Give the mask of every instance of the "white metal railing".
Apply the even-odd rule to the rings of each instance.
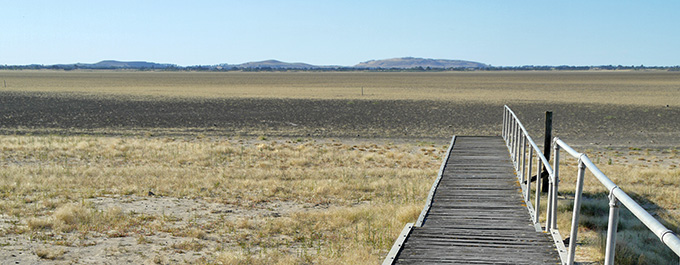
[[[605,264],[614,264],[616,237],[616,229],[618,225],[619,209],[618,205],[621,203],[668,247],[680,257],[680,240],[675,233],[663,225],[631,198],[594,165],[587,155],[576,151],[557,137],[553,139],[553,167],[547,161],[510,108],[505,106],[503,118],[503,136],[510,151],[511,157],[517,170],[522,187],[529,210],[535,223],[538,224],[538,218],[540,198],[540,165],[544,166],[549,175],[549,185],[548,202],[546,206],[546,220],[545,231],[551,233],[558,249],[563,264],[573,265],[578,232],[578,223],[582,198],[585,169],[588,169],[609,192],[609,203],[610,207],[605,254]],[[560,148],[573,157],[578,159],[578,169],[570,236],[570,242],[568,252],[564,257],[564,246],[556,224],[557,200],[559,177],[559,170]],[[535,214],[530,205],[529,198],[531,169],[532,153],[537,153],[537,183],[535,199]],[[529,165],[528,171],[524,171],[528,155]],[[527,153],[526,149],[527,144],[531,150]]]
[[[548,160],[530,136],[525,128],[510,108],[506,105],[504,108],[502,136],[509,150],[511,159],[518,174],[518,178],[526,204],[537,231],[543,231],[539,222],[540,218],[541,183],[540,179],[543,172],[547,172],[549,179],[549,187],[548,206],[555,205],[548,208],[546,212],[547,216],[545,231],[550,233],[563,263],[567,258],[567,251],[556,225],[556,211],[551,209],[556,209],[557,187],[558,180]],[[534,205],[531,204],[531,177],[534,172],[536,172],[536,186],[534,198]],[[535,157],[535,163],[536,171],[533,170]]]

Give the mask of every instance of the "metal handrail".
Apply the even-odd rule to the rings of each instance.
[[[526,205],[534,224],[536,231],[543,231],[550,233],[563,263],[567,258],[567,251],[556,225],[557,183],[559,183],[558,178],[548,160],[530,136],[525,128],[512,110],[506,105],[504,107],[502,137],[505,141],[509,151],[511,159],[518,175],[518,180],[520,184]],[[543,171],[548,174],[549,182],[549,193],[546,214],[546,220],[545,231],[541,226],[539,222],[540,216],[541,183],[540,179]],[[536,158],[536,191],[534,197],[534,206],[531,205],[531,196],[530,194],[534,155]]]
[[[564,149],[568,154],[579,160],[579,169],[572,221],[571,242],[576,242],[577,236],[579,212],[582,197],[584,170],[588,169],[596,178],[609,192],[609,204],[610,208],[605,253],[605,264],[614,264],[614,259],[616,239],[616,229],[618,225],[619,208],[617,204],[621,203],[668,247],[677,255],[680,257],[680,240],[673,231],[667,228],[645,210],[634,200],[612,181],[589,159],[587,155],[576,151],[560,139],[554,137],[555,159],[554,164],[559,164],[559,157],[558,153],[560,148]],[[575,244],[570,244],[568,264],[573,264]]]
[[[605,255],[605,264],[613,264],[615,255],[616,229],[618,225],[619,209],[619,203],[623,204],[626,208],[652,231],[660,240],[680,257],[680,240],[675,233],[661,224],[595,166],[587,155],[578,152],[557,137],[553,141],[553,163],[552,167],[531,138],[519,120],[509,107],[505,106],[503,118],[503,129],[502,135],[508,147],[515,168],[519,173],[518,178],[527,202],[527,207],[538,230],[542,229],[538,223],[540,196],[540,181],[541,166],[544,167],[549,176],[549,183],[548,202],[546,206],[546,220],[545,231],[550,233],[554,240],[563,264],[573,265],[578,232],[578,222],[582,197],[585,169],[588,169],[609,192],[610,207]],[[560,148],[573,157],[578,159],[578,170],[571,229],[569,249],[567,253],[556,223],[557,196],[558,194]],[[531,207],[529,193],[531,182],[529,178],[532,173],[532,167],[533,153],[536,153],[537,159],[535,207]],[[526,152],[527,144],[533,151]],[[528,171],[525,169],[528,159]]]

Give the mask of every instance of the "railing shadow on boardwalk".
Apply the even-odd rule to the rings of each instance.
[[[583,179],[587,168],[608,191],[609,216],[605,250],[605,264],[613,264],[614,260],[619,213],[619,205],[623,204],[627,209],[671,250],[680,257],[680,241],[673,231],[664,226],[617,186],[593,164],[585,154],[579,153],[558,138],[554,138],[553,165],[545,157],[510,108],[505,106],[503,114],[503,129],[501,142],[505,142],[505,151],[499,153],[499,147],[492,147],[493,137],[453,137],[447,153],[422,213],[415,224],[407,223],[382,264],[407,263],[513,264],[574,264],[575,244],[569,244],[567,250],[557,227],[557,200],[559,177],[559,165],[560,149],[579,160],[579,167],[574,199],[570,242],[578,242],[578,228],[583,192]],[[527,181],[534,172],[548,172],[549,188],[545,212],[545,227],[539,223],[541,181],[536,181],[535,196],[530,196],[531,181]],[[525,220],[533,229],[521,230],[521,222],[511,223],[507,218],[527,213]],[[511,194],[499,194],[501,190],[514,190],[519,199],[513,199]],[[551,236],[552,240],[543,241],[535,235]],[[462,145],[457,139],[475,139]],[[491,194],[483,199],[479,194]],[[512,205],[513,200],[523,206]],[[538,256],[531,256],[537,252],[543,252]],[[510,176],[511,181],[500,176]]]

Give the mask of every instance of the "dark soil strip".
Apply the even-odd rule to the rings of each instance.
[[[335,137],[426,138],[448,138],[452,135],[498,135],[501,129],[502,103],[393,100],[322,100],[300,99],[177,99],[84,96],[80,95],[0,92],[0,132],[5,134],[20,133],[60,133],[105,132],[114,133],[128,130],[169,131],[231,135],[261,135]],[[567,139],[583,138],[579,143],[610,144],[645,143],[651,145],[680,145],[680,107],[647,107],[587,104],[556,104],[522,102],[509,104],[537,140],[541,138],[544,112],[551,109],[554,113],[554,135]]]

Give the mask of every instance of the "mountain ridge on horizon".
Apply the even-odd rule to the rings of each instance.
[[[476,69],[489,67],[487,64],[472,61],[460,60],[438,59],[407,57],[402,57],[400,58],[396,58],[377,60],[372,60],[360,63],[354,66],[356,68],[380,68],[391,69],[395,68],[400,69],[407,69],[420,67],[425,68],[441,68],[445,69],[452,68],[471,68]]]
[[[176,64],[148,62],[144,61],[129,61],[105,60],[95,63],[78,63],[45,65],[41,64],[15,65],[0,64],[0,69],[18,70],[25,69],[50,69],[54,70],[101,69],[119,70],[123,69],[134,70],[162,70],[179,71],[183,70],[198,71],[222,71],[226,70],[261,71],[309,70],[316,71],[348,71],[359,70],[394,71],[427,71],[432,70],[436,71],[447,70],[461,71],[478,70],[496,71],[501,70],[620,70],[631,69],[635,70],[646,69],[664,69],[670,71],[680,71],[680,65],[672,66],[641,66],[604,65],[582,66],[558,65],[559,66],[544,65],[496,66],[472,61],[441,59],[434,59],[410,57],[396,58],[364,61],[352,66],[328,65],[316,65],[300,62],[289,63],[273,59],[235,64],[221,63],[223,64],[181,66]]]
[[[54,64],[47,67],[68,68],[99,69],[156,69],[179,68],[202,67],[215,67],[219,69],[231,69],[235,68],[244,69],[307,69],[321,69],[344,68],[371,69],[408,69],[421,67],[426,68],[484,68],[489,65],[477,62],[459,60],[437,59],[433,59],[409,57],[402,57],[400,58],[395,58],[365,61],[352,66],[328,65],[316,65],[300,62],[285,62],[274,59],[259,61],[254,61],[238,64],[231,64],[225,63],[213,65],[201,65],[181,67],[175,64],[150,62],[146,61],[131,61],[103,60],[95,63]]]

